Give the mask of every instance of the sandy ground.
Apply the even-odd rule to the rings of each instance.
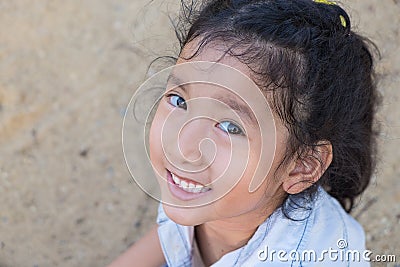
[[[171,50],[175,41],[165,13],[167,6],[165,1],[143,1],[107,0],[31,1],[0,1],[0,266],[104,266],[136,240],[154,223],[157,202],[145,195],[131,180],[122,154],[121,133],[123,114],[131,96],[145,78],[148,63],[156,56]],[[363,225],[367,234],[367,246],[376,254],[395,254],[400,265],[400,169],[398,165],[400,158],[400,92],[398,88],[400,80],[400,0],[357,0],[343,3],[348,8],[358,31],[373,39],[378,45],[383,55],[377,66],[381,79],[379,86],[384,102],[378,117],[383,124],[380,145],[380,162],[377,175],[353,214]],[[397,266],[393,263],[386,266]]]

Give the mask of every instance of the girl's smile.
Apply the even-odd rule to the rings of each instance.
[[[177,198],[183,200],[189,200],[194,199],[200,197],[204,194],[211,190],[211,187],[202,184],[197,182],[190,179],[180,177],[173,173],[171,173],[167,168],[167,176],[168,186],[171,193]]]

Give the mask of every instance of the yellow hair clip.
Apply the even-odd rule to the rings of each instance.
[[[313,0],[314,2],[319,3],[330,5],[337,5],[337,3],[332,1],[324,0]],[[347,25],[345,18],[341,15],[338,17],[340,17],[341,23],[343,27],[346,27]]]
[[[343,27],[346,27],[347,26],[345,18],[341,15],[338,17],[340,17],[341,23]]]
[[[336,2],[325,0],[314,0],[314,2],[319,3],[321,3],[331,5],[337,5]]]

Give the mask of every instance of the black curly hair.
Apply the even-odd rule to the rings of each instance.
[[[288,145],[285,157],[280,166],[282,167],[291,159],[304,156],[304,152],[314,148],[324,142],[329,141],[333,148],[333,159],[329,167],[318,182],[300,194],[313,196],[318,186],[323,186],[327,192],[338,200],[348,213],[353,209],[355,198],[365,190],[374,171],[376,155],[376,139],[378,132],[375,123],[375,115],[379,97],[376,88],[376,80],[373,67],[374,54],[380,54],[375,45],[370,41],[352,31],[349,16],[339,5],[309,0],[228,0],[188,1],[181,0],[181,12],[174,24],[175,32],[180,44],[180,52],[187,43],[195,39],[200,40],[198,48],[191,58],[198,54],[208,44],[222,42],[227,46],[225,53],[235,57],[248,66],[253,72],[252,78],[262,90],[271,90],[273,94],[272,107],[289,131]]]

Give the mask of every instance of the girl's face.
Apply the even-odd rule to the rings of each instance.
[[[160,101],[150,129],[150,158],[161,188],[163,207],[169,218],[182,225],[198,225],[209,221],[222,220],[247,220],[258,217],[264,217],[280,205],[285,195],[280,182],[287,174],[282,168],[275,172],[283,156],[287,134],[286,128],[274,117],[267,104],[266,98],[249,78],[251,72],[248,67],[233,57],[226,55],[221,58],[222,52],[210,46],[202,50],[200,54],[189,60],[181,59],[191,55],[197,47],[188,45],[183,49],[182,54],[170,76],[166,90]],[[204,67],[204,61],[224,63],[210,67]]]

